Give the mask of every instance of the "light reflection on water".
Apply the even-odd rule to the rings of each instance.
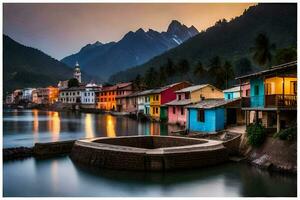
[[[114,137],[118,136],[137,135],[167,135],[172,130],[178,129],[178,127],[152,122],[142,122],[121,116],[114,116],[107,114],[97,114],[83,113],[65,112],[43,111],[38,110],[5,110],[3,113],[3,125],[4,147],[29,146],[33,146],[34,143],[39,142],[46,142],[85,138],[90,138],[100,136]]]
[[[75,164],[67,157],[63,157],[40,160],[32,158],[14,161],[4,162],[3,169],[3,195],[8,196],[108,196],[185,196],[213,197],[255,196],[259,197],[282,196],[297,196],[297,177],[284,175],[277,173],[273,174],[245,164],[230,163],[193,170],[185,170],[166,172],[146,172],[118,171],[101,169],[83,168]]]

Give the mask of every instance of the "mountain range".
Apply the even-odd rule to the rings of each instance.
[[[198,34],[199,32],[194,26],[188,27],[175,20],[173,20],[169,25],[167,31],[160,32],[150,29],[146,32],[141,28],[134,32],[130,31],[118,42],[110,42],[104,44],[98,41],[93,44],[89,44],[80,49],[78,53],[65,57],[61,61],[71,67],[78,61],[82,68],[81,69],[88,74],[97,76],[107,80],[110,75],[133,66],[139,65],[144,63],[150,59],[181,44],[190,38]]]
[[[63,80],[67,80],[73,77],[73,69],[72,69],[59,61],[49,56],[41,51],[37,49],[25,46],[15,41],[7,35],[3,35],[3,85],[3,90],[5,94],[19,88],[32,87],[42,87],[52,85],[57,85],[58,81]],[[83,74],[83,79],[90,78]]]
[[[153,68],[157,70],[161,66],[165,65],[170,59],[175,63],[183,59],[187,60],[191,66],[195,66],[200,61],[206,69],[208,66],[209,60],[215,56],[218,56],[234,63],[243,58],[251,59],[252,54],[250,50],[254,45],[256,36],[260,33],[264,33],[269,39],[271,43],[275,43],[277,49],[291,46],[296,47],[297,43],[297,3],[262,3],[257,5],[249,7],[242,15],[233,19],[228,22],[225,20],[218,21],[215,25],[200,33],[180,45],[153,58],[145,63],[128,69],[117,73],[111,76],[109,80],[112,82],[126,81],[133,80],[138,74],[143,75],[148,69]],[[197,81],[191,70],[190,72],[191,76]],[[181,80],[183,76],[180,76],[177,81]],[[235,65],[234,71],[238,70]],[[258,66],[252,63],[254,67]]]

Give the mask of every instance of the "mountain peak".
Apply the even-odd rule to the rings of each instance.
[[[138,33],[145,33],[145,31],[141,28],[140,28],[135,32]]]
[[[167,32],[169,32],[179,29],[184,25],[179,22],[180,21],[174,20],[172,20],[168,27]]]

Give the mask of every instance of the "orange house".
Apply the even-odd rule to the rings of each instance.
[[[97,108],[103,110],[111,110],[115,111],[117,110],[117,106],[122,106],[117,104],[117,100],[115,99],[119,96],[122,96],[127,95],[132,93],[133,89],[133,84],[130,82],[126,83],[121,83],[111,86],[105,86],[103,87],[101,92],[100,92],[98,97]]]

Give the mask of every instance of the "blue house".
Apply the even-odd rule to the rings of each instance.
[[[211,133],[220,131],[224,129],[227,123],[227,116],[226,105],[228,105],[232,103],[240,100],[240,98],[231,100],[219,99],[206,99],[196,104],[187,107],[188,111],[187,120],[187,127],[188,131],[195,132],[206,132]]]

